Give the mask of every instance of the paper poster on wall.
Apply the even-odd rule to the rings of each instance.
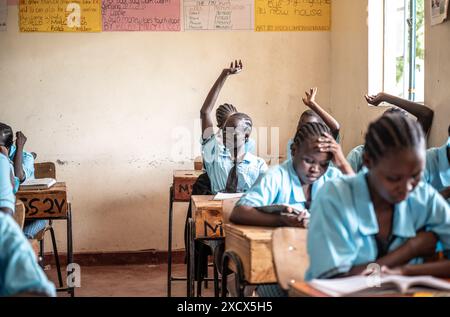
[[[260,32],[271,31],[329,31],[331,28],[331,0],[292,0],[288,1],[282,0],[255,0],[255,30]]]
[[[20,28],[21,32],[101,32],[101,0],[19,0],[19,6]]]
[[[253,30],[254,8],[254,0],[212,0],[208,1],[184,0],[183,7],[184,27],[185,31],[204,30]]]
[[[166,0],[162,1],[146,0],[103,0],[102,6],[103,24],[103,31],[180,31],[180,0]]]
[[[7,0],[0,0],[0,31],[6,31],[7,29]]]
[[[431,14],[432,18],[431,21],[431,25],[436,25],[444,22],[447,18],[448,14],[449,0],[431,0]]]

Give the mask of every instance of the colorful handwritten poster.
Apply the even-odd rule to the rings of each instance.
[[[102,6],[103,22],[103,31],[180,31],[180,0],[103,0]]]
[[[254,4],[253,0],[197,0],[184,0],[183,12],[184,20],[184,28],[186,31],[201,30],[253,30]]]
[[[7,29],[7,0],[0,0],[0,31],[6,31]]]
[[[331,0],[255,0],[255,31],[265,32],[266,31],[329,31],[331,28]]]
[[[101,32],[101,0],[19,0],[20,32]]]

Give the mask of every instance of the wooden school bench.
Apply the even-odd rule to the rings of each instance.
[[[63,284],[61,270],[57,248],[55,235],[53,230],[52,223],[55,220],[61,220],[66,221],[67,227],[67,265],[73,263],[73,249],[72,224],[71,205],[67,198],[67,188],[65,182],[58,182],[49,189],[32,190],[20,189],[16,195],[17,199],[23,202],[25,209],[25,220],[49,220],[49,226],[40,232],[37,238],[41,243],[40,249],[41,257],[44,255],[43,242],[43,238],[46,231],[50,230],[52,240],[53,248],[58,274],[59,287],[56,291],[63,292],[68,292],[72,297],[76,294],[73,286],[68,286],[63,289]],[[35,163],[36,177],[47,177],[50,175],[43,175],[41,169],[53,169],[52,176],[57,177],[54,171],[55,167],[54,163],[46,163],[42,165]],[[68,277],[72,272],[67,271]]]
[[[193,185],[197,179],[204,172],[201,170],[175,170],[173,173],[173,182],[169,190],[169,210],[168,233],[168,267],[167,290],[167,296],[171,298],[171,291],[172,281],[186,281],[186,277],[172,277],[172,249],[173,227],[173,204],[177,202],[185,203],[189,203],[191,198],[192,190]]]

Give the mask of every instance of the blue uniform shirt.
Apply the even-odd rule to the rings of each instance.
[[[28,179],[34,179],[34,159],[33,155],[29,152],[23,152],[22,163],[25,176],[25,180]],[[9,157],[11,161],[13,161],[15,155],[16,149],[15,145],[13,145],[10,150]]]
[[[26,240],[19,227],[10,216],[0,213],[0,296],[11,296],[26,292],[44,294],[48,296],[56,296],[55,287],[47,278],[41,268],[36,261],[36,257],[29,242]]]
[[[428,150],[426,156],[426,166],[424,176],[424,180],[428,183],[432,185],[437,191],[441,191],[446,188],[450,186],[450,164],[448,160],[447,154],[447,150],[450,146],[450,137],[449,137],[446,144],[439,148],[433,148]],[[446,200],[450,203],[450,199]]]
[[[203,142],[202,147],[202,155],[205,169],[210,179],[213,193],[217,193],[225,190],[229,173],[233,166],[233,161],[229,151],[218,139],[215,134]],[[260,175],[264,173],[267,169],[267,165],[264,160],[248,152],[247,151],[243,159],[238,165],[237,169],[238,181],[238,191],[243,192],[247,191],[253,185]]]
[[[15,197],[13,191],[13,186],[11,182],[11,170],[10,163],[8,158],[2,154],[0,154],[0,208],[7,208],[14,212],[15,208]]]
[[[350,151],[347,156],[347,160],[355,172],[356,173],[360,172],[363,168],[363,157],[364,145],[359,145]]]
[[[306,201],[301,182],[294,169],[292,160],[288,160],[278,166],[274,166],[261,177],[247,193],[246,192],[236,204],[240,205],[256,207],[279,204],[287,204],[298,210],[304,210]],[[337,168],[329,167],[323,176],[318,179],[312,186],[311,197],[312,201],[315,198],[318,191],[327,181],[340,177],[343,175]]]
[[[356,176],[329,182],[321,189],[311,207],[311,216],[307,242],[307,246],[310,262],[310,266],[306,274],[306,280],[317,278],[328,278],[341,273],[346,273],[354,266],[372,263],[378,258],[378,251],[375,236],[379,231],[378,223],[366,180],[367,173],[363,172],[356,175]],[[423,229],[436,233],[447,254],[450,249],[450,207],[438,192],[428,184],[421,181],[418,186],[409,195],[407,199],[395,206],[392,231],[393,239],[389,247],[390,252],[401,246],[409,239],[416,236],[417,232]],[[421,259],[415,259],[411,263],[418,263]]]

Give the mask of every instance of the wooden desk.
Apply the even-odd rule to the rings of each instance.
[[[65,220],[67,224],[67,264],[69,265],[73,263],[73,245],[72,226],[71,205],[67,200],[67,191],[66,184],[62,182],[55,183],[55,185],[48,189],[38,190],[27,190],[21,189],[17,192],[16,197],[18,200],[22,201],[25,207],[25,219],[46,219],[50,220],[50,224],[54,220]],[[75,288],[72,286],[67,286],[67,288],[63,288],[62,278],[60,274],[61,271],[58,269],[58,276],[60,287],[56,291],[66,291],[73,297],[75,294]],[[52,237],[53,246],[56,264],[58,268],[59,268],[59,261],[55,238],[52,227],[50,230]],[[75,270],[71,268],[71,271],[67,271],[68,276]]]
[[[303,282],[296,282],[292,284],[289,290],[289,297],[330,297],[329,295],[323,293],[316,289],[312,287],[306,282],[302,281]],[[420,292],[415,294],[405,294],[397,293],[385,295],[371,296],[372,297],[432,297],[433,295],[446,297],[450,296],[448,292],[443,292],[435,291]],[[450,282],[450,279],[446,279],[446,281]]]
[[[173,181],[174,201],[183,202],[189,202],[191,197],[192,193],[193,186],[198,177],[204,173],[202,170],[175,170],[173,174]]]
[[[38,190],[26,190],[20,189],[15,196],[25,204],[25,219],[63,219],[67,218],[68,209],[66,184],[62,182],[55,183],[55,185],[48,189]]]
[[[191,197],[192,203],[192,215],[195,220],[196,232],[196,238],[207,237],[224,237],[223,224],[222,210],[223,202],[221,201],[213,201],[214,195],[194,195]]]
[[[225,252],[234,252],[240,259],[242,264],[245,282],[251,284],[256,284],[277,283],[276,275],[273,263],[272,252],[272,233],[276,228],[253,227],[230,224],[225,224],[224,228],[226,236],[225,243]],[[238,269],[231,261],[229,267],[234,273]]]

